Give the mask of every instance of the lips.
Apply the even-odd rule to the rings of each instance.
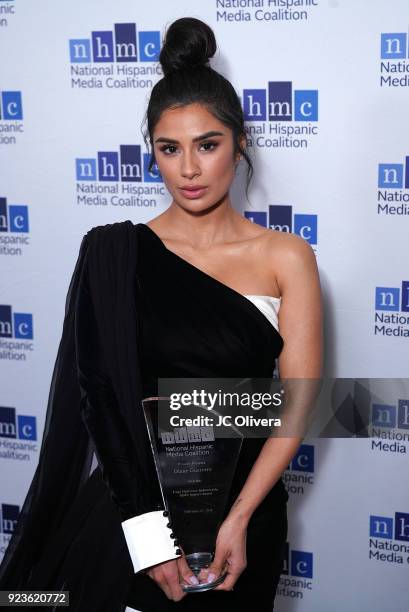
[[[180,189],[180,190],[184,197],[188,198],[189,199],[196,199],[202,197],[202,196],[205,192],[207,188],[208,187],[202,186],[186,186],[181,188]]]

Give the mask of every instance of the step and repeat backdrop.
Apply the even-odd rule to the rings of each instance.
[[[409,415],[408,354],[409,332],[409,273],[407,253],[409,218],[409,135],[407,114],[409,83],[409,3],[405,0],[205,0],[198,2],[154,0],[147,2],[100,0],[0,0],[0,255],[1,277],[0,322],[0,559],[6,549],[38,460],[51,375],[62,329],[65,297],[83,234],[93,226],[128,219],[135,223],[149,221],[169,206],[170,197],[158,174],[147,172],[147,152],[140,130],[151,88],[162,75],[157,59],[166,26],[180,16],[198,17],[213,27],[220,47],[212,65],[230,79],[239,94],[245,114],[249,148],[255,164],[255,178],[247,201],[244,195],[244,168],[240,171],[232,192],[235,207],[256,224],[298,234],[312,245],[318,261],[325,303],[325,374],[343,379],[360,379],[334,407],[333,421],[343,421],[355,435],[352,439],[329,437],[307,438],[283,476],[290,495],[287,557],[275,604],[278,612],[405,612],[409,605],[409,489],[408,485]],[[361,395],[366,396],[364,432],[357,416]],[[372,384],[376,400],[359,392]]]

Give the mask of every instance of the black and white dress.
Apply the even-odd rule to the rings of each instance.
[[[260,377],[271,378],[283,341],[278,330],[278,316],[280,298],[255,295],[243,295],[207,274],[168,249],[156,233],[147,225],[140,223],[135,228],[140,234],[138,241],[140,246],[137,286],[139,307],[140,342],[139,347],[144,397],[157,394],[156,380],[160,377]],[[141,610],[222,610],[229,606],[236,610],[248,610],[257,605],[257,610],[271,611],[276,588],[281,570],[287,533],[286,506],[288,496],[281,478],[253,514],[248,528],[247,541],[247,567],[238,580],[232,592],[220,591],[188,594],[181,602],[170,602],[148,576],[136,574],[128,604]],[[252,438],[244,440],[230,494],[228,509],[238,495],[265,440]]]
[[[231,592],[213,591],[189,594],[179,602],[171,602],[151,578],[140,571],[149,566],[178,556],[167,518],[163,516],[163,505],[140,402],[143,397],[156,395],[158,377],[207,378],[271,377],[283,345],[277,317],[281,299],[268,296],[242,295],[172,252],[148,225],[128,221],[93,227],[83,240],[67,297],[64,327],[53,374],[39,463],[0,571],[0,589],[69,590],[71,612],[124,612],[126,605],[144,612],[220,610],[224,609],[271,611],[284,559],[287,534],[287,493],[281,477],[252,515],[247,532],[247,566]],[[226,513],[239,493],[265,440],[244,439],[229,497]],[[51,606],[42,609],[59,610]]]

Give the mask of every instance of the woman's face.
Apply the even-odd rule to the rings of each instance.
[[[201,211],[222,201],[227,195],[234,177],[235,163],[232,131],[212,115],[204,106],[197,103],[164,111],[155,127],[153,134],[154,155],[159,169],[165,183],[175,202],[183,208],[196,211]]]

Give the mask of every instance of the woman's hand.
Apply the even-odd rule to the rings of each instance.
[[[176,559],[170,560],[163,563],[157,564],[146,570],[145,573],[153,579],[164,592],[168,598],[174,601],[180,601],[187,593],[181,588],[180,583],[184,582],[188,584],[198,584],[198,580],[188,565],[184,555]]]
[[[207,580],[211,582],[220,576],[226,569],[228,573],[224,581],[213,589],[228,591],[233,590],[233,587],[240,575],[247,566],[246,547],[247,533],[247,522],[241,518],[237,517],[228,516],[222,524],[218,532],[214,559],[210,566],[200,572],[199,577],[201,583]]]

